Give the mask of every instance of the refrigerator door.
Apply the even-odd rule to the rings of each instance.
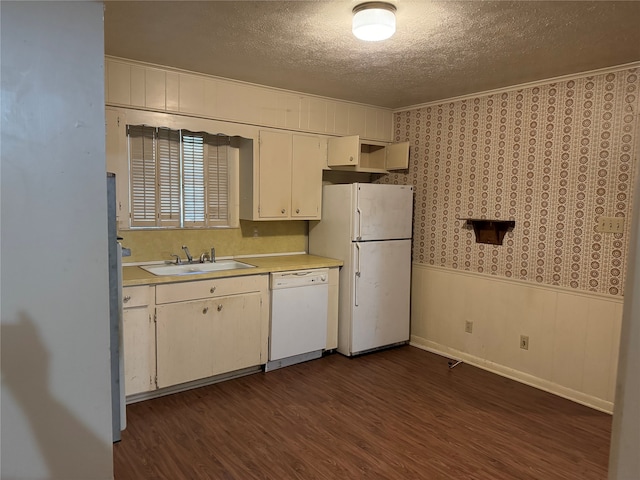
[[[400,185],[366,184],[358,183],[353,185],[357,192],[352,196],[354,203],[352,241],[362,241],[411,238],[412,234],[413,198],[413,187]]]
[[[116,198],[116,179],[114,173],[107,173],[107,219],[109,279],[109,318],[110,340],[111,378],[112,426],[113,443],[121,440],[121,432],[126,426],[126,412],[124,390],[124,354],[122,340],[122,309],[121,248],[117,241]]]
[[[410,316],[410,290],[411,240],[392,240],[391,241],[357,242],[352,243],[352,292],[350,346],[350,353],[354,354],[384,346],[402,342],[409,340]]]

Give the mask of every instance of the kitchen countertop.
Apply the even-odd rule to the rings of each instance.
[[[157,276],[137,266],[123,266],[123,286],[151,285],[208,279],[272,273],[293,270],[300,270],[318,268],[340,267],[344,264],[341,260],[305,254],[298,254],[294,255],[285,255],[258,257],[237,258],[235,260],[255,266],[257,268],[235,269],[199,274]]]

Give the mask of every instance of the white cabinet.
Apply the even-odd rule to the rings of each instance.
[[[266,363],[269,319],[268,275],[247,276],[160,285],[156,286],[157,380],[158,387],[162,388],[201,379]]]
[[[155,390],[156,348],[155,327],[153,319],[153,310],[152,301],[153,287],[145,286],[123,287],[123,335],[125,382],[125,394],[128,396],[144,392]]]
[[[380,142],[362,141],[358,135],[328,138],[327,166],[333,169],[377,173],[385,173],[389,170],[408,169],[409,157],[409,142],[390,144]]]
[[[253,366],[260,365],[261,353],[261,331],[260,326],[261,294],[255,292],[206,300],[202,300],[163,305],[157,307],[158,388],[162,388],[204,378]]]
[[[241,196],[240,215],[241,219],[258,220],[319,220],[321,212],[322,178],[322,168],[324,161],[323,140],[317,136],[271,131],[260,131],[258,153],[256,160],[248,156],[241,160]]]
[[[322,140],[316,136],[293,134],[292,139],[291,213],[292,219],[319,220],[321,216],[322,176],[322,167],[323,157]]]
[[[106,171],[116,174],[116,217],[118,225],[118,230],[129,229],[129,180],[127,147],[126,126],[125,114],[115,109],[106,107],[105,111],[106,139],[105,137],[106,151]]]
[[[286,219],[290,217],[291,211],[292,154],[292,135],[288,133],[261,131],[259,135],[258,182],[258,214],[260,219]]]

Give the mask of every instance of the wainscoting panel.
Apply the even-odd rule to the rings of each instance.
[[[105,57],[105,96],[107,105],[148,110],[177,112],[187,115],[275,128],[282,128],[327,135],[360,135],[365,139],[387,142],[392,140],[393,112],[387,108],[366,105],[240,82],[232,80],[111,57]]]
[[[433,266],[413,264],[411,344],[430,351],[461,360],[603,411],[612,412],[613,404],[623,300],[615,297],[574,291],[561,287],[543,286],[526,282]],[[520,335],[528,336],[528,350],[520,348]],[[471,334],[465,331],[466,322],[473,322]]]

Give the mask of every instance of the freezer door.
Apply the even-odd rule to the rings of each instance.
[[[393,240],[392,241],[354,242],[352,246],[352,295],[350,345],[351,354],[409,340],[410,314],[410,259],[411,240]]]
[[[352,241],[361,241],[395,239],[410,239],[412,234],[413,200],[413,190],[412,186],[396,185],[368,184],[357,183],[352,187],[357,189],[353,197],[355,202],[353,218]]]

